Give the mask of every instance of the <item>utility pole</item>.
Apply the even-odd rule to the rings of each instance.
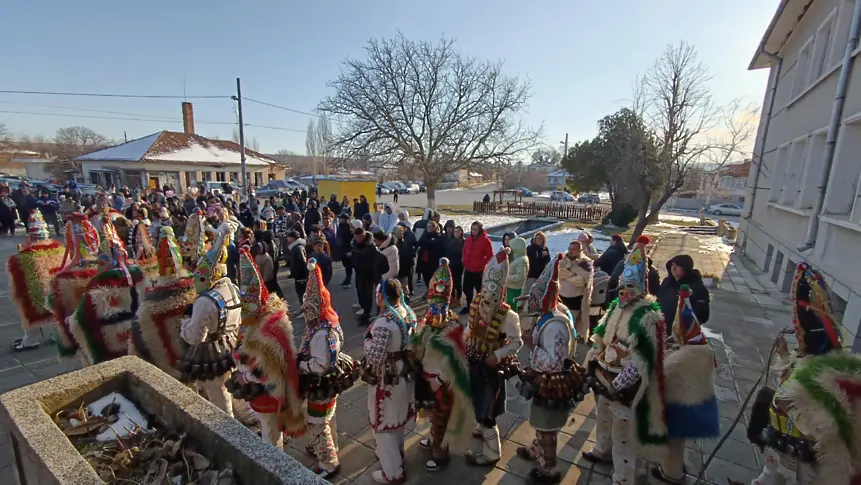
[[[246,198],[247,201],[249,197],[247,181],[246,158],[246,152],[244,142],[244,130],[241,89],[240,78],[236,78],[237,95],[232,97],[238,104],[239,141],[241,161],[241,171],[242,193]]]
[[[568,149],[568,133],[566,133],[565,136],[564,140],[562,143],[564,147],[563,150],[562,158],[564,159],[567,155]]]

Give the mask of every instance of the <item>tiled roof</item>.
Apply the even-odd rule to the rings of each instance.
[[[725,176],[743,178],[747,177],[749,174],[752,162],[748,160],[742,163],[730,164],[725,166],[718,170],[718,174],[721,176]]]

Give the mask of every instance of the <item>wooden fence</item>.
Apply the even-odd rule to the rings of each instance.
[[[481,213],[496,213],[501,212],[517,216],[525,216],[552,217],[560,219],[588,222],[600,222],[609,211],[608,207],[597,205],[580,205],[553,203],[525,202],[527,203],[509,202],[504,203],[475,201],[473,205],[473,211]]]

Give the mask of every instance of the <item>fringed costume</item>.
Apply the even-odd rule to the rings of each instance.
[[[378,483],[401,483],[405,482],[404,453],[405,425],[415,417],[415,372],[412,368],[411,355],[408,350],[416,325],[416,317],[405,301],[400,283],[394,279],[383,280],[378,290],[378,304],[381,300],[382,312],[370,325],[364,339],[364,369],[363,378],[370,386],[368,392],[368,408],[371,427],[374,431],[377,453],[383,469],[372,472],[373,479]]]
[[[79,343],[72,334],[70,327],[70,319],[76,311],[86,292],[89,281],[99,273],[97,257],[100,244],[98,233],[86,217],[80,213],[73,213],[67,218],[65,251],[61,268],[50,282],[49,306],[55,317],[59,338],[57,342],[58,352],[61,357],[73,357],[79,348]]]
[[[183,266],[177,243],[172,228],[164,227],[158,240],[157,260],[159,268],[159,277],[155,286],[144,295],[137,312],[137,319],[132,322],[132,331],[129,343],[129,354],[140,356],[175,378],[180,379],[179,362],[188,345],[183,341],[180,335],[181,323],[189,306],[193,304],[197,297],[192,276]]]
[[[260,421],[263,439],[281,450],[285,432],[291,435],[298,435],[304,430],[305,422],[299,390],[299,375],[297,371],[296,352],[292,338],[293,328],[288,315],[286,303],[276,295],[270,295],[263,284],[259,269],[246,248],[240,251],[239,283],[243,301],[243,322],[240,332],[240,342],[232,354],[238,368],[226,385],[235,398],[246,400]]]
[[[62,244],[50,238],[48,227],[40,211],[36,209],[31,212],[29,223],[29,238],[23,246],[19,244],[18,253],[10,257],[6,266],[9,277],[10,296],[18,310],[24,336],[13,343],[12,347],[14,351],[30,350],[40,347],[41,326],[54,323],[54,317],[48,306],[49,287],[48,283],[61,267],[65,250]]]
[[[109,217],[104,215],[100,225],[100,251],[98,257],[98,274],[89,282],[87,289],[70,322],[70,329],[80,348],[82,358],[86,364],[97,364],[115,358],[127,355],[129,338],[131,334],[131,322],[135,318],[140,300],[145,293],[148,283],[141,269],[130,263],[122,241],[119,237]]]
[[[687,285],[681,285],[676,313],[664,365],[664,379],[666,383],[666,413],[668,436],[667,453],[661,464],[652,468],[652,475],[667,483],[679,484],[684,483],[685,444],[687,440],[717,438],[720,434],[718,404],[714,387],[716,363],[715,355],[695,315],[690,301],[691,291]]]
[[[592,451],[583,453],[584,458],[591,461],[612,461],[614,469],[612,477],[614,485],[634,484],[637,456],[655,460],[663,458],[668,437],[665,417],[664,380],[664,322],[661,310],[655,300],[647,291],[646,245],[650,242],[648,237],[640,236],[635,248],[629,253],[619,280],[619,295],[594,331],[592,338],[594,345],[587,357],[589,372],[587,379],[597,396],[596,417],[596,443]]]
[[[180,362],[181,380],[185,382],[195,382],[203,389],[211,402],[232,417],[233,413],[233,404],[230,394],[224,385],[235,365],[231,354],[236,347],[241,319],[241,310],[242,304],[239,291],[227,277],[227,232],[220,232],[212,248],[197,262],[194,274],[194,285],[199,294],[192,307],[191,316],[181,323],[181,338],[190,345]]]
[[[487,264],[484,270],[481,290],[471,304],[465,340],[469,362],[470,382],[477,425],[472,435],[482,440],[481,449],[468,449],[466,453],[467,461],[475,466],[493,466],[500,459],[501,443],[496,418],[504,413],[507,396],[505,380],[519,373],[519,367],[516,355],[522,344],[519,315],[505,302],[506,288],[509,271],[508,255],[511,249],[503,247]]]
[[[127,249],[130,258],[135,264],[141,268],[149,281],[151,286],[155,284],[161,277],[156,247],[154,247],[146,224],[141,221],[134,221],[128,240]],[[156,239],[160,239],[160,235]]]
[[[559,302],[559,264],[564,255],[559,254],[541,273],[525,297],[528,313],[538,317],[532,329],[523,329],[532,335],[527,344],[531,349],[529,366],[521,372],[519,388],[522,397],[531,400],[530,425],[535,429],[536,437],[531,446],[519,447],[516,454],[527,459],[537,459],[538,467],[531,471],[530,478],[536,483],[556,483],[562,478],[556,469],[558,433],[567,424],[571,413],[578,403],[582,401],[588,389],[585,385],[585,370],[574,361],[577,344],[577,333],[574,326],[574,320],[569,309]]]
[[[449,448],[464,449],[469,445],[475,417],[469,380],[469,363],[463,338],[464,329],[455,313],[448,308],[453,288],[452,275],[447,258],[441,258],[439,266],[428,284],[428,308],[412,341],[412,353],[422,369],[422,378],[416,381],[416,400],[422,414],[430,415],[430,437],[421,439],[418,444],[423,448],[431,451],[431,459],[425,463],[425,470],[436,471],[450,461]]]
[[[861,357],[842,348],[831,300],[831,291],[820,273],[803,262],[797,267],[791,292],[794,330],[798,349],[791,355],[784,345],[777,344],[780,371],[777,390],[763,387],[751,410],[748,437],[764,451],[765,464],[761,475],[752,481],[752,485],[854,485],[861,482],[861,376]]]
[[[184,266],[192,272],[197,263],[206,252],[205,245],[205,232],[206,222],[203,213],[198,207],[193,213],[189,215],[186,225],[181,245],[181,252]]]

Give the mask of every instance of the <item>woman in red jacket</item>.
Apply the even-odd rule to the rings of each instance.
[[[463,291],[466,296],[466,305],[460,312],[461,315],[467,314],[475,293],[480,290],[482,283],[482,277],[485,266],[494,254],[492,244],[487,233],[480,222],[476,221],[471,224],[471,231],[465,242],[462,255],[462,261],[464,270],[463,279]]]

